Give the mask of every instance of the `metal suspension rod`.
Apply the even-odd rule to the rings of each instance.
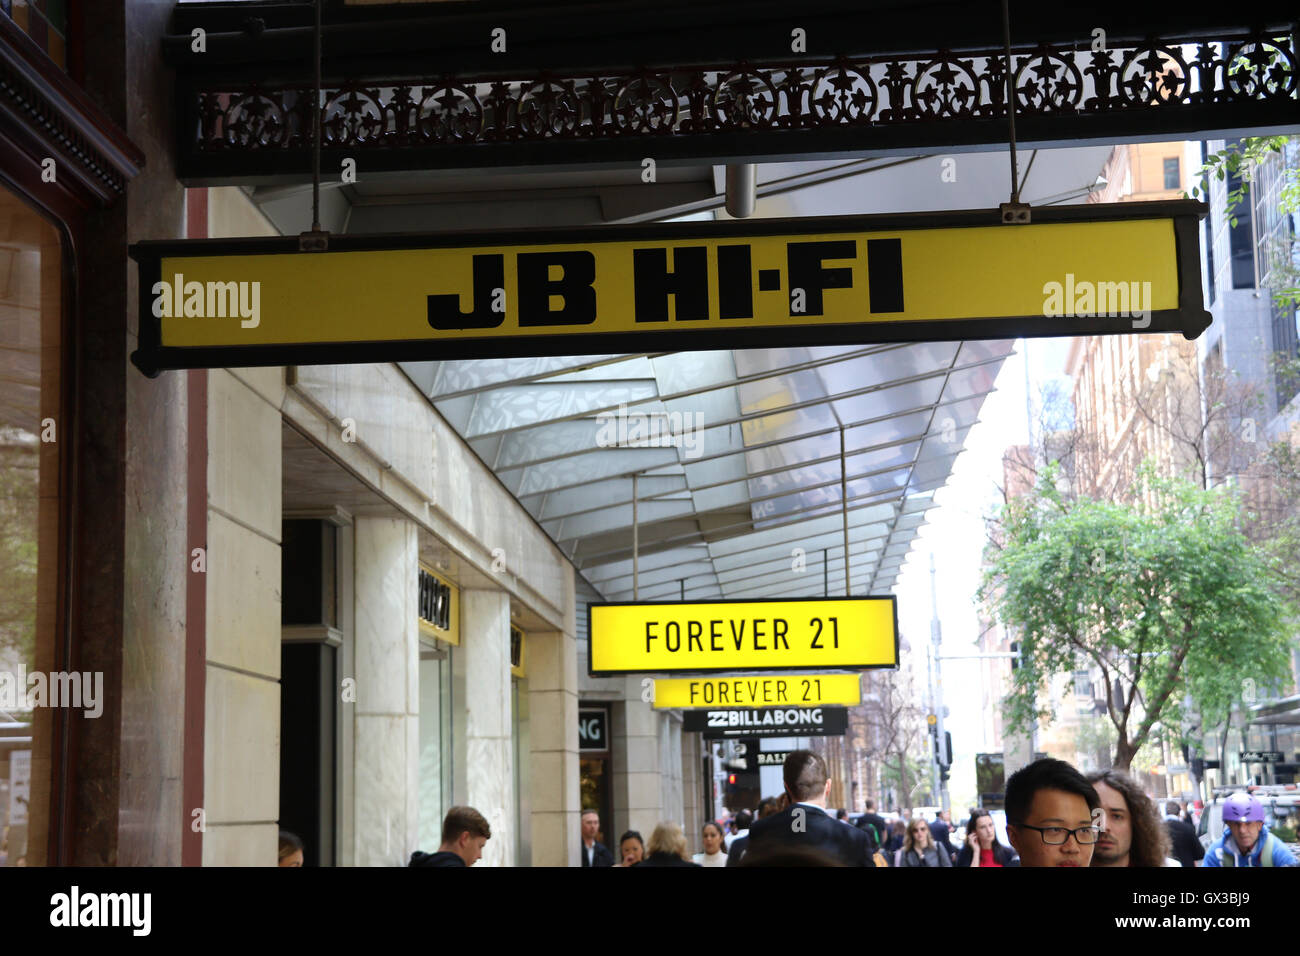
[[[840,424],[840,453],[843,529],[845,560],[845,597],[851,596],[851,584],[849,554],[849,531],[847,511],[847,477],[845,447],[845,437],[843,425]]]
[[[313,216],[312,232],[321,232],[319,211],[320,205],[321,117],[322,67],[322,21],[321,16],[322,0],[315,0],[314,5],[315,20],[314,37],[315,79],[313,109]]]
[[[1012,191],[1011,202],[1016,204],[1020,203],[1020,190],[1018,173],[1015,120],[1014,80],[1012,63],[1009,21],[1009,0],[1002,0],[1002,10],[1006,59],[1007,89],[1007,107],[1009,119],[1010,133],[1009,139],[1010,149]]]
[[[634,601],[639,600],[638,560],[639,540],[638,511],[637,503],[638,499],[638,473],[633,473],[632,478],[633,491],[632,496],[633,520],[633,579]]]

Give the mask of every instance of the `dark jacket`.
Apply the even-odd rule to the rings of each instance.
[[[461,856],[449,851],[441,851],[431,854],[417,851],[414,852],[408,865],[410,867],[467,867]]]
[[[1164,822],[1171,840],[1172,854],[1184,867],[1193,867],[1197,861],[1201,860],[1205,854],[1205,850],[1196,835],[1195,830],[1191,824],[1185,821],[1166,818]]]
[[[727,853],[726,867],[735,867],[739,865],[744,854],[747,850],[749,842],[749,836],[739,837],[732,841],[731,847]]]
[[[950,841],[951,827],[941,819],[937,819],[929,824],[933,840],[939,846],[947,850],[951,858],[957,851]]]
[[[631,866],[634,867],[691,867],[700,868],[700,865],[693,862],[684,860],[674,854],[666,853],[652,853],[644,860]]]
[[[599,842],[595,842],[593,848],[593,862],[589,864],[587,857],[587,850],[585,843],[580,845],[581,867],[613,867],[614,863],[613,855],[609,849]]]
[[[994,861],[1004,867],[1020,866],[1019,858],[1012,849],[1003,845],[995,840],[993,845]],[[955,866],[959,868],[971,866],[973,852],[969,844],[964,844],[958,856]]]
[[[923,853],[915,849],[902,851],[899,864],[900,867],[925,867],[929,866],[925,860]],[[951,868],[953,864],[950,855],[942,844],[935,843],[937,861],[933,866],[937,868]]]
[[[873,850],[888,841],[890,834],[889,827],[885,820],[876,813],[865,813],[858,821],[856,826],[864,832],[868,834]],[[874,839],[871,835],[872,831],[867,828],[874,825]]]
[[[868,836],[857,828],[845,825],[817,807],[796,805],[756,821],[749,832],[747,853],[756,854],[767,847],[777,851],[785,846],[816,851],[849,866],[873,867]],[[803,811],[803,825],[796,830],[795,810]]]

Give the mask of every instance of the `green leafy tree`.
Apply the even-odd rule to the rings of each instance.
[[[1240,504],[1231,488],[1205,490],[1183,480],[1161,478],[1144,465],[1131,504],[1067,498],[1056,488],[1056,465],[1044,469],[1033,492],[1008,502],[1002,509],[999,539],[991,545],[981,595],[1021,637],[1021,660],[1006,706],[1007,722],[1021,734],[1053,716],[1040,707],[1038,691],[1052,675],[1073,670],[1080,656],[1098,665],[1105,682],[1106,715],[1115,730],[1113,765],[1126,769],[1161,717],[1174,711],[1190,693],[1209,722],[1225,720],[1247,677],[1260,684],[1286,675],[1294,609],[1284,596],[1278,558],[1251,543],[1239,528]]]

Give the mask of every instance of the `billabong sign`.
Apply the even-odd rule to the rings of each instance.
[[[815,707],[811,708],[785,708],[731,709],[688,711],[683,717],[683,731],[703,732],[706,739],[712,738],[766,736],[814,736],[843,734],[847,728],[847,709],[843,707]]]
[[[601,751],[609,749],[608,725],[608,711],[602,709],[579,709],[579,751]]]
[[[898,647],[895,600],[891,595],[862,597],[710,602],[706,603],[650,602],[626,604],[594,603],[588,604],[589,672],[593,675],[610,673],[808,670],[806,669],[897,667]]]
[[[809,345],[1175,331],[1194,338],[1210,323],[1201,298],[1198,221],[1208,208],[1198,202],[1181,201],[1043,207],[1033,211],[1032,225],[1004,225],[997,210],[831,218],[609,226],[572,230],[540,229],[493,233],[331,237],[325,252],[300,252],[297,237],[143,242],[130,247],[139,265],[141,300],[139,349],[131,358],[143,370],[494,357]]]

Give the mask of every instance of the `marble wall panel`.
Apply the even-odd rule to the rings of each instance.
[[[209,661],[279,680],[281,665],[281,548],[277,543],[230,520],[220,513],[210,511],[208,517],[206,600],[207,620],[206,656]]]
[[[278,826],[274,823],[236,825],[224,824],[209,826],[204,834],[202,865],[207,866],[278,866]]]
[[[265,399],[227,371],[214,369],[209,373],[208,498],[210,506],[238,520],[275,541],[279,541],[281,532],[282,454],[281,415]]]
[[[232,671],[210,664],[207,668],[205,698],[204,808],[207,820],[212,823],[274,822],[279,819],[280,686],[277,680]]]

